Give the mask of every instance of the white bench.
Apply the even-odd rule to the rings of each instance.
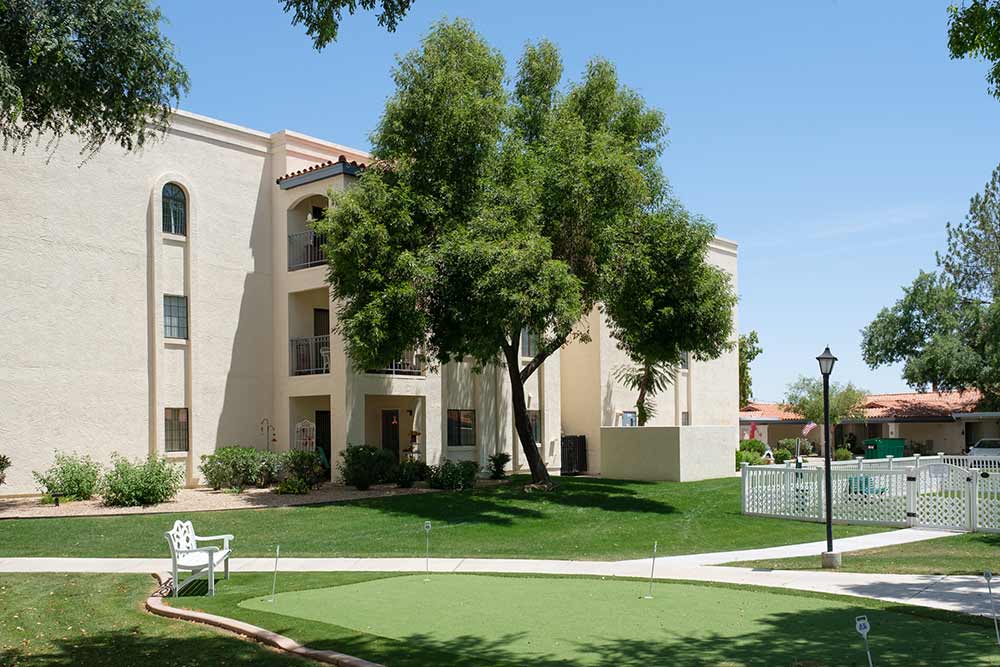
[[[233,535],[224,535],[201,537],[196,535],[191,522],[177,520],[172,529],[164,534],[170,546],[173,578],[171,583],[172,595],[176,598],[181,588],[200,578],[207,578],[208,582],[209,595],[214,595],[215,589],[214,579],[216,570],[221,565],[224,569],[224,578],[229,579],[230,540],[234,539]],[[223,540],[223,547],[214,546],[200,547],[201,542]],[[179,578],[179,571],[187,571],[192,574],[181,585]]]

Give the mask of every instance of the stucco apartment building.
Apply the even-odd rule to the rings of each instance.
[[[423,460],[485,460],[494,451],[512,451],[514,469],[523,467],[513,428],[506,375],[498,369],[475,374],[467,362],[429,368],[415,352],[383,369],[353,370],[337,333],[321,244],[308,225],[328,204],[327,191],[348,188],[369,158],[364,152],[285,130],[267,134],[179,110],[162,140],[132,155],[110,146],[85,160],[69,138],[54,153],[38,147],[0,157],[0,341],[0,450],[14,461],[0,494],[35,493],[31,471],[47,469],[56,451],[87,453],[106,463],[113,451],[132,458],[163,454],[186,468],[188,485],[198,484],[200,457],[220,446],[317,447],[332,461],[350,444],[378,445],[400,453],[413,448]],[[634,396],[614,381],[613,369],[625,361],[595,312],[591,317],[593,343],[571,345],[548,359],[530,379],[525,395],[546,464],[558,471],[562,434],[586,434],[591,462],[599,462],[600,426],[627,426],[634,422]],[[736,351],[716,361],[692,363],[659,402],[658,424],[732,425],[734,449],[738,422]],[[717,239],[710,258],[736,276],[736,245]]]
[[[980,411],[977,407],[981,397],[977,390],[962,392],[911,392],[868,395],[861,407],[861,417],[841,421],[835,428],[835,443],[843,443],[850,437],[859,443],[868,438],[900,438],[906,440],[911,450],[928,454],[939,453],[962,454],[979,439],[1000,437],[1000,413]],[[778,404],[752,401],[740,411],[741,437],[748,437],[752,426],[756,436],[774,447],[780,439],[799,437],[808,420]],[[822,428],[814,428],[807,437],[821,452]]]

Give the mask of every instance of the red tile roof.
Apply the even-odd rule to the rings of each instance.
[[[867,397],[863,407],[864,419],[909,419],[949,417],[955,413],[974,412],[981,397],[979,392],[974,389],[963,392],[954,391],[944,392],[872,394]],[[804,420],[802,416],[783,408],[781,404],[752,401],[740,411],[740,421],[786,421],[791,422]]]
[[[363,169],[367,167],[366,163],[353,160],[349,161],[345,155],[340,155],[336,162],[332,161],[328,161],[316,164],[306,168],[288,173],[278,178],[275,183],[280,183],[285,180],[331,166],[337,163],[342,163],[351,165],[351,166]]]

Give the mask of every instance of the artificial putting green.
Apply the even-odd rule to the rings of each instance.
[[[343,585],[281,593],[271,603],[265,596],[242,600],[238,606],[245,611],[289,618],[275,623],[287,631],[304,622],[314,629],[317,623],[389,640],[412,650],[455,655],[455,664],[615,665],[794,665],[827,666],[868,665],[853,623],[856,615],[866,614],[872,623],[871,642],[877,665],[1000,665],[1000,654],[989,626],[922,617],[900,608],[875,608],[843,598],[819,597],[694,584],[657,583],[651,599],[643,599],[647,584],[633,580],[430,574],[374,578]],[[359,655],[376,662],[386,656]]]

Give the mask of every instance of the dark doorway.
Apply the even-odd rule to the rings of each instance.
[[[381,447],[392,452],[396,459],[399,459],[399,410],[382,410],[381,415]]]
[[[320,451],[329,469],[331,465],[331,415],[330,411],[315,411],[316,445],[317,451]]]
[[[328,336],[330,333],[330,327],[329,310],[314,308],[314,329],[313,336]]]

